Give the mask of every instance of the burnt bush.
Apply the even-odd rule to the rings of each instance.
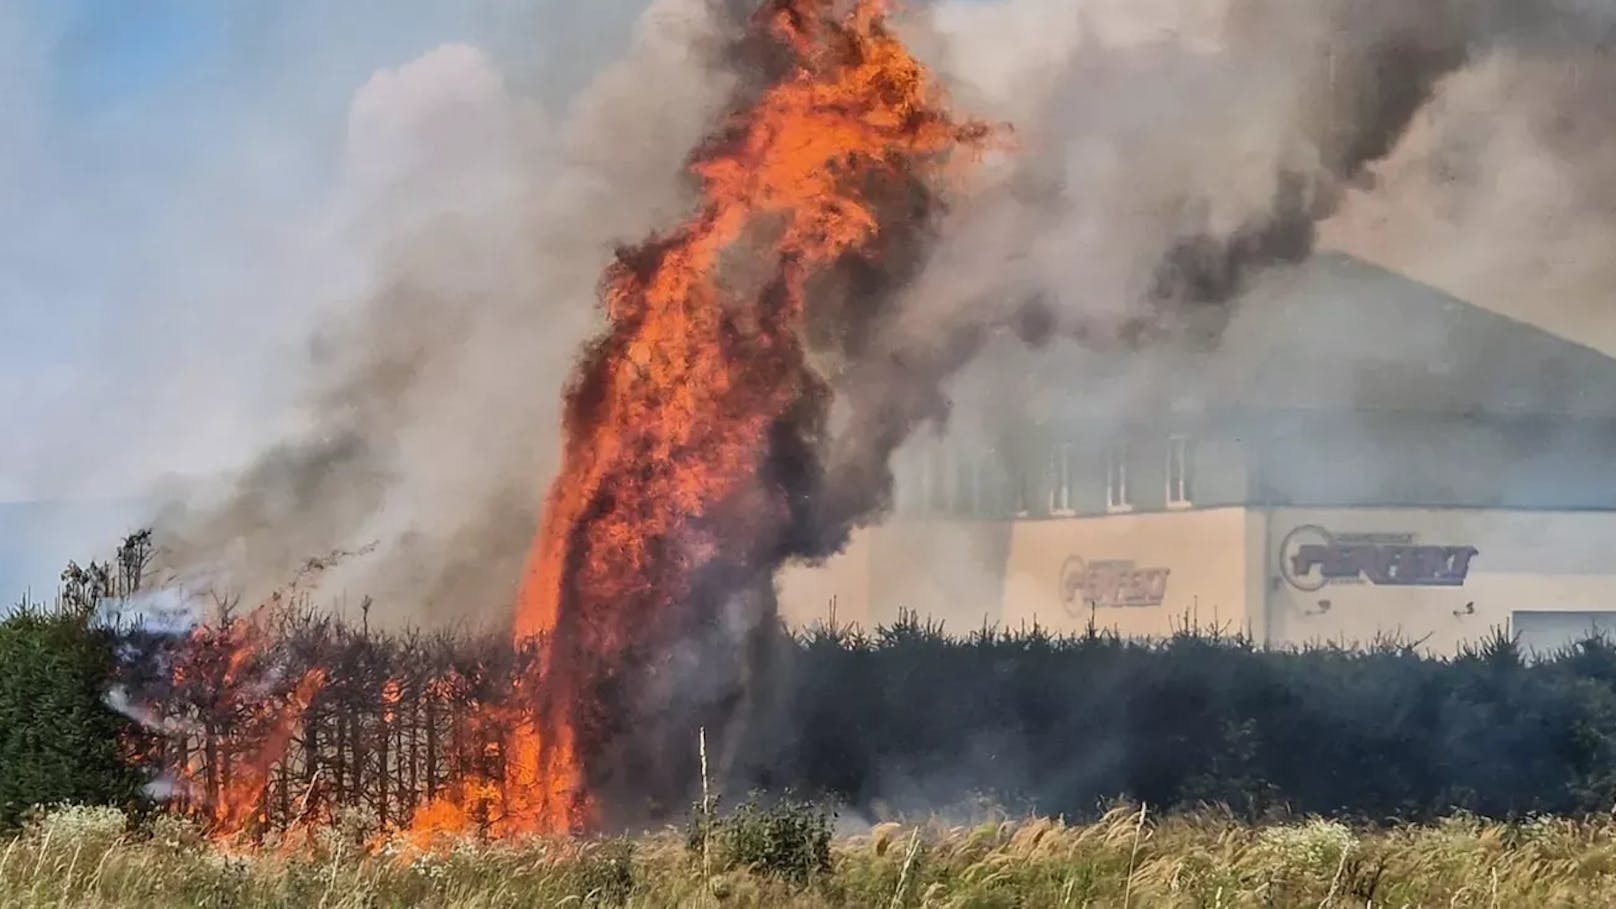
[[[1616,805],[1616,645],[1594,638],[1546,660],[1528,661],[1505,639],[1451,659],[1434,659],[1393,641],[1361,649],[1264,650],[1240,639],[1186,633],[1162,642],[1135,642],[1097,634],[1061,638],[1040,632],[984,632],[958,639],[912,619],[867,634],[843,630],[781,636],[767,713],[752,723],[730,766],[714,770],[721,792],[792,791],[843,804],[861,816],[972,809],[985,801],[1012,810],[1085,817],[1120,798],[1162,809],[1219,803],[1244,816],[1309,813],[1368,820],[1428,818],[1461,810],[1493,818],[1601,813]],[[503,728],[488,725],[475,706],[498,700],[534,662],[534,654],[496,637],[387,635],[300,613],[267,624],[276,667],[285,679],[321,666],[328,674],[281,759],[265,774],[255,823],[267,828],[350,805],[397,824],[458,778],[498,779]],[[112,718],[94,699],[109,677],[109,643],[33,614],[10,621],[30,636],[30,657],[0,661],[0,690],[16,691],[0,768],[55,768],[61,753],[107,765]],[[260,703],[213,685],[168,686],[160,706],[193,732],[157,747],[167,765],[177,751],[207,786],[227,786],[231,766],[257,747],[248,712]],[[106,789],[48,789],[55,798],[109,798],[127,791],[126,776]],[[231,634],[192,633],[187,647],[229,644]],[[61,707],[45,692],[69,688],[78,707]],[[741,819],[761,831],[771,816]]]

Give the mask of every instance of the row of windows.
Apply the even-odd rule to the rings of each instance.
[[[1076,446],[1063,444],[1052,449],[1041,482],[1035,483],[992,451],[970,457],[935,446],[916,459],[901,476],[898,504],[901,511],[916,514],[993,517],[1026,516],[1038,513],[1057,515],[1075,515],[1083,496],[1082,485],[1100,479],[1088,472]],[[1174,436],[1167,441],[1165,472],[1165,501],[1169,507],[1189,507],[1194,501],[1193,443],[1188,437]],[[1107,451],[1104,481],[1106,510],[1122,513],[1133,509],[1135,502],[1135,482],[1129,471],[1135,462],[1133,449],[1124,442]]]
[[[1167,441],[1165,471],[1165,501],[1169,507],[1187,507],[1193,503],[1193,444],[1188,437],[1174,436]],[[1136,463],[1131,445],[1120,443],[1108,449],[1106,456],[1105,498],[1107,511],[1130,511],[1135,505],[1135,486],[1129,468]],[[1057,451],[1054,472],[1055,481],[1050,492],[1050,511],[1059,514],[1075,513],[1079,496],[1078,485],[1083,479],[1075,458],[1073,446],[1063,445]]]
[[[992,452],[974,457],[967,457],[934,448],[920,459],[909,479],[916,491],[907,496],[900,495],[900,506],[909,511],[935,515],[956,514],[987,516],[1001,516],[1024,510],[1027,498],[1020,484],[1016,483],[1009,466]]]

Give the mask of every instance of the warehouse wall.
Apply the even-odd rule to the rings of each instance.
[[[1252,515],[1243,507],[1174,512],[1125,514],[1018,522],[1013,526],[1005,571],[1002,615],[1007,626],[1038,623],[1058,632],[1081,632],[1092,618],[1098,627],[1134,636],[1165,636],[1184,623],[1244,632],[1250,624],[1260,625],[1260,546],[1253,545]]]
[[[1598,612],[1616,609],[1616,513],[1479,509],[1383,508],[1285,509],[1273,511],[1268,538],[1273,567],[1269,611],[1275,641],[1295,643],[1317,640],[1367,641],[1382,631],[1421,641],[1432,652],[1451,653],[1464,642],[1484,638],[1492,628],[1509,628],[1515,612]]]
[[[780,601],[786,620],[802,628],[826,617],[833,596],[838,620],[870,627],[895,620],[903,608],[962,634],[986,625],[1018,627],[1035,623],[1056,632],[1081,632],[1089,623],[1130,636],[1166,636],[1185,623],[1263,635],[1261,594],[1263,526],[1261,514],[1240,508],[1007,521],[903,521],[859,533],[847,551],[818,568],[796,567],[781,575]]]

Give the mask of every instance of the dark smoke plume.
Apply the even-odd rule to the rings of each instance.
[[[995,337],[1010,334],[1036,347],[1059,333],[1093,348],[1134,347],[1149,343],[1214,344],[1228,307],[1261,269],[1303,261],[1314,252],[1320,225],[1396,146],[1443,80],[1500,45],[1551,54],[1609,32],[1616,12],[1544,6],[1531,10],[1496,0],[1336,0],[1303,4],[1273,0],[1235,0],[1226,16],[1221,53],[1199,57],[1175,46],[1075,49],[1055,89],[1027,127],[1027,146],[1012,156],[1011,174],[937,233],[901,241],[877,273],[864,267],[843,297],[832,294],[819,304],[826,324],[814,338],[831,356],[840,417],[827,446],[825,477],[814,514],[816,545],[799,554],[812,559],[838,551],[853,530],[880,518],[892,505],[892,454],[922,425],[942,426],[950,407],[946,384]],[[1149,185],[1149,172],[1112,171],[1113,192],[1142,188],[1140,201],[1151,212],[1142,229],[1119,218],[1118,231],[1136,241],[1113,250],[1119,259],[1139,258],[1131,279],[1091,287],[1028,262],[1024,250],[1059,236],[1088,199],[1104,195],[1061,157],[1097,136],[1133,153],[1128,141],[1164,149],[1183,139],[1233,147],[1247,115],[1273,130],[1267,196],[1234,216],[1219,212],[1220,161],[1207,159],[1200,172],[1174,173],[1178,186]],[[1170,98],[1143,129],[1114,99],[1150,106],[1162,91]],[[1277,104],[1251,87],[1288,81],[1296,87]],[[1122,301],[1084,297],[1121,291]]]

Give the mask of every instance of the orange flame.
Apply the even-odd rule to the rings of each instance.
[[[719,561],[748,566],[776,559],[767,548],[789,516],[786,494],[762,477],[771,429],[825,386],[808,364],[803,340],[808,281],[847,255],[871,254],[882,223],[870,186],[937,174],[952,149],[980,144],[988,130],[950,118],[923,68],[887,28],[884,0],[771,0],[754,17],[752,30],[785,54],[784,73],[697,155],[691,167],[702,190],[700,208],[668,235],[622,253],[603,278],[608,330],[591,346],[569,392],[563,468],[551,488],[519,600],[516,635],[551,635],[538,692],[539,727],[513,754],[534,791],[528,805],[537,830],[571,830],[596,820],[588,767],[608,735],[599,691],[635,661],[656,658],[657,631],[674,611],[688,609],[701,573]],[[771,273],[763,292],[741,295],[726,278],[726,262],[737,255],[759,260]]]
[[[426,682],[427,697],[474,705],[453,721],[469,746],[445,786],[429,781],[404,837],[423,848],[443,836],[557,834],[600,826],[609,807],[599,782],[606,755],[638,717],[620,715],[634,688],[683,633],[712,623],[725,584],[766,584],[790,548],[796,491],[777,476],[781,427],[818,426],[828,399],[827,382],[809,365],[805,339],[813,279],[848,259],[878,259],[883,231],[912,189],[942,175],[954,150],[978,148],[990,134],[985,125],[951,118],[925,71],[887,27],[887,0],[767,0],[750,23],[753,45],[772,51],[773,81],[742,106],[694,156],[690,169],[702,192],[696,210],[670,233],[620,253],[601,281],[608,329],[588,348],[567,395],[563,468],[552,486],[519,597],[514,635],[540,666],[498,697],[471,693],[456,674]],[[173,686],[194,695],[209,754],[184,753],[178,769],[217,834],[235,836],[262,818],[273,767],[281,765],[280,814],[296,826],[315,812],[322,781],[314,772],[291,803],[285,754],[327,675],[314,669],[268,698],[261,690],[268,636],[255,620],[209,630],[174,673]],[[383,737],[406,726],[403,682],[388,678],[379,691]],[[211,753],[219,738],[232,740],[231,748]]]
[[[271,768],[284,755],[297,724],[325,682],[325,671],[317,669],[306,673],[293,690],[285,703],[277,710],[257,748],[243,760],[237,763],[234,774],[218,793],[210,811],[215,835],[228,837],[242,833],[260,811]]]
[[[292,686],[266,686],[266,678],[275,675],[265,666],[272,637],[263,624],[269,611],[261,608],[243,619],[228,620],[216,626],[200,625],[191,633],[184,658],[172,668],[172,683],[177,691],[190,692],[180,700],[199,705],[199,716],[192,718],[200,741],[170,769],[177,777],[187,802],[193,805],[215,839],[231,839],[248,831],[262,815],[272,770],[285,756],[301,719],[325,683],[326,671],[318,668],[305,671]]]

